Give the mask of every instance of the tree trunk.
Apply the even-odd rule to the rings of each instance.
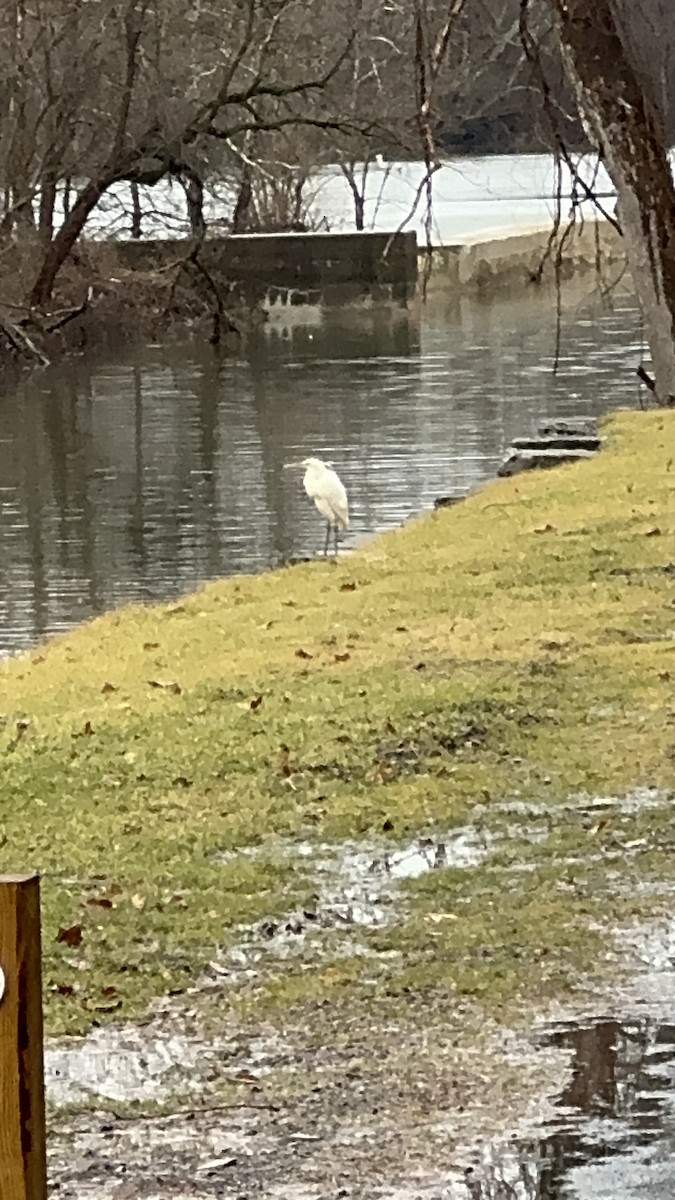
[[[132,211],[131,234],[132,239],[139,240],[142,236],[142,210],[140,201],[139,184],[132,182],[130,185],[132,204]]]
[[[44,245],[49,245],[53,236],[54,214],[57,192],[56,179],[51,176],[43,180],[40,192],[38,226],[39,238]]]
[[[50,299],[56,277],[78,238],[90,214],[103,194],[118,176],[102,176],[95,180],[90,180],[79,193],[73,206],[55,237],[47,248],[39,272],[32,289],[29,300],[31,306],[36,307],[43,305]]]
[[[358,231],[363,231],[365,222],[365,181],[363,190],[359,188],[356,179],[354,164],[341,164],[341,169],[352,193],[355,216],[355,229]],[[367,167],[364,171],[364,181],[367,169]]]
[[[201,240],[206,236],[206,224],[203,211],[203,203],[204,197],[202,179],[194,172],[183,168],[183,185],[185,193],[191,235]]]
[[[296,181],[293,187],[293,204],[291,216],[291,230],[299,232],[305,232],[307,227],[303,218],[304,206],[304,198],[303,194],[306,181],[306,177],[303,173]]]
[[[675,406],[675,187],[669,164],[665,136],[656,106],[647,94],[625,50],[611,0],[549,0],[557,15],[563,53],[587,132],[603,154],[607,168],[617,191],[620,217],[628,262],[643,316],[655,377],[655,395],[660,405]]]
[[[32,190],[24,174],[21,182],[13,187],[14,201],[11,213],[11,223],[14,230],[22,237],[33,239],[36,231],[35,220],[31,198]]]
[[[251,168],[246,162],[243,167],[241,180],[232,218],[232,234],[239,234],[246,231],[248,224],[249,211],[252,199],[252,191]]]

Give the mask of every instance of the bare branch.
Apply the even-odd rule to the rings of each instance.
[[[308,116],[293,116],[268,119],[258,117],[250,122],[245,122],[223,129],[216,126],[209,126],[203,131],[211,137],[228,141],[243,133],[258,132],[272,132],[291,127],[313,128],[325,131],[336,131],[349,134],[370,136],[379,127],[374,123],[335,119],[334,120]]]
[[[568,167],[574,188],[579,188],[602,216],[621,234],[620,222],[600,202],[595,190],[588,185],[581,175],[568,149],[555,116],[556,106],[552,98],[552,91],[545,73],[537,43],[529,28],[529,12],[530,0],[520,0],[520,10],[519,29],[521,42],[526,57],[531,66],[536,77],[551,135],[558,154]]]
[[[343,51],[325,73],[318,77],[294,83],[274,83],[257,77],[249,87],[242,91],[224,94],[218,102],[214,115],[219,108],[243,104],[256,98],[267,97],[280,99],[296,95],[303,95],[311,91],[324,89],[335,76],[347,58],[353,44],[356,34],[352,33]],[[200,122],[194,122],[191,127],[196,129]]]
[[[248,0],[247,18],[244,32],[239,45],[225,73],[217,94],[213,100],[207,103],[192,123],[196,129],[205,123],[211,123],[220,109],[225,103],[233,80],[239,67],[252,43],[256,8],[256,0]]]
[[[114,162],[122,152],[127,129],[137,70],[137,53],[143,26],[143,19],[150,0],[130,0],[124,18],[125,45],[126,57],[124,82],[116,129],[111,152],[111,158]]]

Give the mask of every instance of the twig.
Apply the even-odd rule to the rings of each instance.
[[[428,188],[430,177],[438,171],[441,167],[442,163],[435,163],[426,171],[422,179],[417,187],[413,201],[406,215],[402,220],[397,228],[389,237],[382,253],[382,257],[386,258],[389,252],[395,237],[402,232],[415,215],[420,201],[423,194]]]
[[[586,197],[594,206],[603,218],[607,220],[621,236],[622,231],[618,219],[607,211],[599,201],[599,195],[583,178],[573,160],[558,126],[558,122],[554,116],[555,106],[550,86],[543,67],[538,46],[529,28],[529,14],[530,0],[520,0],[519,34],[525,57],[532,68],[542,97],[544,113],[558,154],[567,166],[570,172],[574,189],[580,188]]]
[[[186,143],[194,141],[211,124],[222,108],[240,105],[244,106],[253,99],[264,97],[283,99],[296,95],[305,96],[308,92],[325,89],[340,69],[352,48],[356,35],[356,30],[349,37],[343,50],[330,67],[320,76],[298,83],[282,83],[266,82],[258,75],[246,89],[230,93],[229,88],[233,75],[231,70],[214,99],[205,105],[184,132],[183,139]]]
[[[84,301],[77,307],[61,311],[53,314],[52,319],[45,326],[46,332],[51,333],[61,329],[71,321],[81,315],[87,310],[92,294],[92,289],[90,288]]]
[[[225,312],[221,295],[210,273],[198,257],[199,245],[188,258],[187,263],[193,265],[204,280],[214,300],[215,306],[212,311],[213,328],[209,340],[212,345],[219,345],[221,340],[221,327]]]
[[[0,329],[14,350],[19,354],[23,354],[37,361],[44,366],[50,366],[50,360],[44,353],[19,326],[4,316],[0,316]]]
[[[169,1113],[121,1113],[114,1110],[105,1110],[105,1114],[120,1122],[175,1120],[236,1110],[256,1109],[275,1112],[280,1111],[280,1106],[272,1102],[245,1102],[241,1101],[205,1107],[186,1108]]]
[[[204,133],[210,136],[224,140],[228,140],[243,133],[262,132],[276,132],[289,127],[296,126],[314,128],[324,131],[334,131],[356,136],[370,137],[379,127],[379,123],[344,119],[333,119],[295,115],[273,119],[266,119],[253,112],[251,121],[237,124],[222,130],[212,124],[205,128]]]

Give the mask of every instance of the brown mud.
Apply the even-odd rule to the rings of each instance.
[[[240,1011],[227,1027],[222,1018],[233,996],[283,974],[288,959],[315,964],[324,953],[364,954],[351,929],[384,926],[402,914],[404,881],[443,867],[488,866],[498,842],[472,827],[394,848],[387,844],[283,845],[279,853],[307,858],[316,881],[313,905],[241,930],[241,942],[207,967],[188,995],[159,1003],[145,1025],[93,1030],[87,1038],[55,1040],[47,1050],[47,1074],[52,1116],[50,1167],[53,1194],[75,1200],[145,1200],[268,1197],[283,1200],[331,1200],[340,1196],[376,1200],[618,1200],[671,1196],[675,1169],[675,922],[627,928],[620,941],[632,969],[621,984],[591,988],[574,1005],[550,1006],[510,1032],[489,1021],[468,999],[456,999],[447,1011],[412,994],[380,1008],[377,1022],[326,996],[296,1012],[271,1008],[265,1021]],[[594,818],[612,808],[633,811],[658,803],[657,794],[646,791],[624,799],[573,797],[569,810],[587,809]],[[519,813],[531,817],[534,837],[541,812]]]

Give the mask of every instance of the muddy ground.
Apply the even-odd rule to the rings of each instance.
[[[470,826],[443,838],[422,838],[398,848],[375,843],[280,847],[280,855],[304,855],[316,873],[315,905],[241,930],[241,941],[213,962],[185,993],[159,1002],[142,1025],[95,1029],[86,1038],[52,1039],[47,1048],[47,1081],[51,1105],[49,1167],[53,1195],[81,1200],[148,1200],[265,1197],[294,1200],[362,1197],[366,1200],[536,1200],[566,1196],[633,1196],[631,1181],[655,1197],[670,1188],[669,1084],[675,1081],[675,1031],[667,1024],[675,999],[675,925],[666,920],[625,929],[621,948],[607,948],[618,970],[613,986],[581,984],[575,1002],[520,1014],[510,1030],[486,1015],[472,999],[412,992],[355,1006],[351,994],[258,1013],[259,996],[290,963],[310,969],[339,955],[361,957],[361,975],[376,977],[381,965],[358,940],[359,931],[393,925],[406,910],[405,881],[439,869],[489,866],[496,842]],[[591,815],[612,814],[657,802],[645,793],[613,804],[606,800],[588,806]]]

